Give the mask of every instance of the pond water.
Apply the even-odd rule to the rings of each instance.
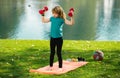
[[[52,15],[51,10],[54,6],[59,5],[61,5],[67,15],[69,8],[74,7],[75,9],[75,17],[74,15],[75,22],[74,26],[70,26],[64,25],[63,29],[64,35],[64,39],[69,40],[120,40],[120,0],[0,0],[0,39],[37,39],[44,40],[49,39],[50,29],[50,23],[45,24],[41,22],[41,17],[38,12],[42,7],[46,5],[49,7],[49,11],[46,13],[46,17],[48,17],[48,18]],[[67,17],[68,19],[70,18],[68,17]]]

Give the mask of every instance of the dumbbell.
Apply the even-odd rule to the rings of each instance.
[[[71,17],[72,17],[74,12],[74,8],[70,8],[69,11],[68,16]]]
[[[48,12],[48,7],[47,6],[43,6],[45,7],[41,10],[39,10],[39,15],[40,13],[43,17],[44,15],[44,14],[47,10]]]

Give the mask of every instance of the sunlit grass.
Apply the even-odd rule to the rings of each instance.
[[[64,41],[63,50],[62,55],[63,53],[63,59],[72,58],[76,58],[79,56],[81,56],[85,58],[89,63],[85,66],[82,67],[75,70],[62,75],[57,76],[55,75],[44,75],[29,73],[29,69],[34,68],[36,69],[37,68],[45,66],[49,64],[49,41],[45,40],[0,40],[0,78],[119,78],[120,76],[120,42],[112,41],[73,41],[75,40],[68,41],[70,40]],[[98,62],[93,60],[92,55],[95,50],[97,50],[98,49],[103,51],[105,56],[103,61]],[[57,61],[57,58],[55,58],[55,61]]]

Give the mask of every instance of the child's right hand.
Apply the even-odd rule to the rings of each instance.
[[[70,8],[68,15],[69,17],[73,17],[74,13],[74,8]]]

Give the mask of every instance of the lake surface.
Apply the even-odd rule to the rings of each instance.
[[[0,39],[35,39],[44,40],[49,39],[50,33],[50,23],[45,24],[41,22],[41,17],[38,12],[42,7],[46,5],[49,7],[49,11],[46,13],[46,17],[48,17],[48,18],[52,16],[51,10],[54,6],[59,5],[63,8],[66,14],[68,13],[69,9],[69,8],[74,7],[75,9],[75,17],[74,15],[75,22],[74,26],[70,26],[64,25],[63,29],[64,35],[64,39],[69,40],[120,40],[120,0],[0,0]],[[70,18],[68,17],[67,17],[68,19]]]

